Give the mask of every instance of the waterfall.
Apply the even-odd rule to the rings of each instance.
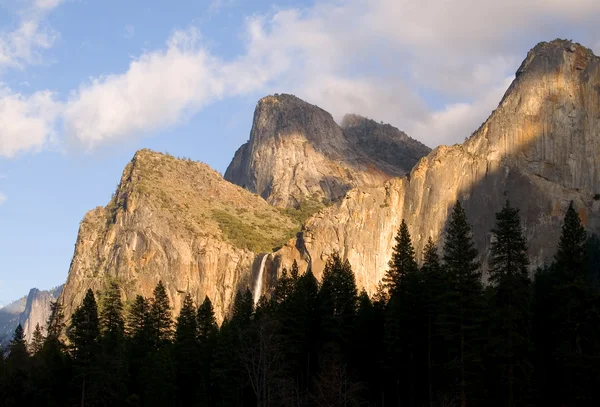
[[[266,261],[269,255],[270,254],[266,254],[262,257],[256,283],[254,290],[254,304],[256,305],[258,302],[262,293],[263,283],[263,278]]]

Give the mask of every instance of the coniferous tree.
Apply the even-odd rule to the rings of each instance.
[[[486,353],[489,360],[490,390],[488,397],[495,405],[511,407],[526,405],[528,398],[528,391],[531,372],[530,361],[530,318],[529,289],[527,245],[523,233],[518,209],[511,207],[508,200],[501,211],[496,214],[496,225],[492,231],[493,235],[490,263],[491,299],[489,321],[489,345]]]
[[[200,375],[199,398],[204,405],[210,405],[215,398],[214,389],[214,384],[212,378],[212,371],[214,367],[214,354],[217,344],[219,329],[216,320],[211,300],[206,295],[205,299],[198,309],[197,314],[197,328],[200,357]]]
[[[152,337],[154,342],[154,346],[159,347],[163,346],[172,340],[173,332],[173,323],[171,309],[169,299],[164,284],[160,280],[154,290],[150,308],[150,314],[152,325]]]
[[[43,334],[39,323],[37,323],[33,333],[31,341],[29,345],[29,351],[31,355],[35,355],[39,353],[42,349],[44,344],[45,338]]]
[[[421,276],[418,270],[411,238],[406,224],[403,220],[396,238],[396,242],[384,281],[389,290],[390,298],[388,305],[385,322],[386,329],[385,336],[387,359],[388,383],[388,397],[402,404],[414,405],[417,401],[417,387],[422,379],[422,373],[418,368],[421,354],[423,327],[419,325],[422,315],[422,292]]]
[[[447,275],[448,287],[444,305],[445,309],[441,317],[444,330],[445,343],[449,356],[446,362],[446,383],[451,383],[451,377],[458,377],[456,386],[452,386],[444,393],[444,397],[451,397],[456,394],[461,406],[466,406],[468,400],[476,401],[480,388],[481,352],[483,337],[482,327],[483,309],[483,289],[479,264],[476,259],[478,254],[474,244],[470,226],[467,220],[466,213],[458,200],[452,211],[448,225],[443,253],[443,258]]]
[[[99,392],[98,371],[97,366],[99,361],[100,349],[100,331],[97,306],[94,294],[92,290],[88,289],[82,303],[76,310],[72,316],[72,322],[68,334],[71,352],[75,366],[76,374],[76,382],[79,388],[80,394],[79,398],[81,405],[92,405],[98,401]]]
[[[176,322],[176,326],[174,348],[174,356],[179,404],[183,406],[195,405],[198,400],[196,389],[196,383],[200,370],[199,362],[200,360],[200,354],[197,339],[197,319],[196,310],[191,296],[187,294],[184,299],[181,310]]]
[[[332,357],[342,362],[346,362],[350,347],[353,326],[358,304],[358,295],[354,274],[348,261],[342,261],[338,253],[334,253],[328,260],[324,269],[321,287],[318,294],[321,314],[324,345],[324,350],[326,357]]]
[[[405,276],[417,270],[417,264],[415,258],[415,254],[410,235],[408,231],[408,228],[403,218],[397,235],[395,238],[396,244],[393,249],[392,259],[390,260],[386,274],[383,280],[390,293],[397,291],[400,286],[401,279]]]
[[[64,313],[62,305],[58,300],[50,303],[50,315],[48,319],[46,329],[47,333],[46,340],[49,341],[60,341],[60,337],[65,327],[64,317]]]
[[[127,320],[127,343],[128,364],[130,375],[129,390],[135,399],[141,397],[142,387],[140,376],[143,363],[152,348],[152,325],[149,301],[140,295],[137,295],[128,313]]]
[[[546,394],[551,403],[557,401],[566,405],[588,405],[598,401],[597,384],[600,353],[598,347],[598,327],[599,323],[597,294],[588,267],[588,249],[587,234],[575,209],[572,201],[565,215],[562,231],[553,265],[547,271],[536,276],[536,309],[536,343],[546,344],[548,352],[545,356],[538,356],[540,365],[544,366],[544,371],[538,372],[538,386],[542,387],[541,394]],[[541,309],[542,304],[546,305],[545,309]],[[540,373],[546,376],[540,378]]]
[[[436,403],[437,399],[436,395],[439,393],[443,356],[443,349],[444,347],[439,317],[444,311],[444,295],[446,288],[446,277],[442,267],[437,248],[430,236],[423,252],[423,265],[421,270],[423,282],[424,302],[425,344],[426,348],[427,380],[427,405],[432,406]]]
[[[117,405],[121,404],[127,392],[126,382],[127,378],[127,368],[125,334],[123,311],[123,305],[121,299],[121,291],[119,285],[114,281],[110,282],[102,298],[102,308],[99,319],[101,334],[101,350],[102,354],[101,361],[99,368],[102,376],[101,383],[102,388],[101,393],[105,403],[112,405]]]
[[[20,323],[15,330],[13,337],[9,343],[8,348],[8,355],[7,360],[12,363],[18,365],[25,365],[29,359],[25,337],[23,328]]]

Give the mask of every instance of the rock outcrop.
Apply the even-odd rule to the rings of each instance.
[[[19,322],[23,328],[26,340],[30,342],[37,323],[44,330],[50,316],[51,306],[51,302],[56,301],[62,290],[63,286],[62,285],[50,290],[40,290],[36,288],[31,289],[27,297],[25,308],[19,318]]]
[[[343,128],[337,125],[329,113],[294,96],[284,94],[265,97],[258,102],[249,141],[238,149],[224,176],[228,180],[260,195],[273,205],[281,207],[299,207],[305,199],[328,203],[341,198],[349,189],[360,186],[373,186],[380,185],[390,178],[406,174],[420,158],[428,153],[430,149],[389,125],[382,125],[355,115],[347,116],[343,122]]]
[[[351,262],[359,285],[372,292],[386,271],[396,232],[403,217],[408,224],[418,256],[430,235],[442,246],[449,212],[457,200],[462,201],[473,227],[475,240],[484,268],[489,254],[490,233],[495,215],[507,198],[521,210],[533,268],[552,258],[565,209],[572,199],[589,231],[600,231],[600,59],[579,44],[559,40],[540,44],[531,50],[496,110],[464,144],[438,147],[412,165],[429,150],[393,127],[349,114],[339,127],[328,113],[289,95],[268,96],[258,103],[249,142],[237,151],[224,177],[246,189],[231,184],[206,165],[143,150],[137,153],[125,170],[116,194],[106,207],[93,210],[82,221],[68,278],[61,297],[68,317],[80,303],[88,287],[100,292],[110,279],[120,282],[126,302],[138,294],[149,296],[159,279],[164,282],[176,314],[184,294],[190,293],[198,303],[207,295],[212,299],[219,321],[227,314],[236,290],[248,287],[258,293],[268,291],[281,269],[298,259],[301,269],[311,266],[318,278],[328,257],[336,250]],[[313,214],[316,206],[304,206],[304,201],[330,203]]]
[[[321,211],[308,221],[297,241],[281,249],[275,256],[274,264],[280,268],[297,258],[305,268],[309,264],[319,277],[325,261],[332,252],[338,251],[352,263],[359,284],[372,292],[386,270],[395,234],[402,218],[407,221],[418,255],[430,235],[442,245],[449,211],[456,200],[461,200],[473,225],[475,240],[485,268],[495,213],[507,199],[520,209],[533,267],[551,260],[560,232],[560,225],[569,201],[573,200],[587,229],[600,231],[600,166],[600,59],[582,46],[567,41],[558,40],[541,44],[531,50],[516,74],[516,78],[495,111],[464,144],[437,148],[419,162],[407,177],[394,179],[377,188],[361,187],[348,192],[344,200]]]
[[[174,312],[178,313],[185,293],[190,293],[198,304],[208,295],[212,300],[218,320],[222,320],[238,289],[253,288],[260,261],[258,253],[270,252],[294,236],[300,228],[300,224],[256,195],[226,181],[215,171],[204,164],[180,159],[146,150],[138,152],[125,169],[117,191],[108,205],[91,211],[86,215],[81,224],[67,281],[61,296],[66,316],[70,315],[81,302],[88,288],[101,293],[109,281],[117,281],[122,289],[124,302],[131,302],[138,293],[149,298],[159,279],[165,284]]]
[[[37,324],[44,330],[50,314],[50,304],[58,298],[61,292],[63,286],[62,285],[49,290],[40,290],[36,288],[31,289],[28,295],[0,309],[0,343],[7,342],[12,338],[14,331],[19,324],[23,327],[26,340],[30,341],[33,333]]]

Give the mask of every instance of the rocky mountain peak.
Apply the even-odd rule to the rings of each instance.
[[[593,164],[600,151],[600,139],[597,135],[600,127],[600,59],[585,47],[565,40],[556,40],[538,44],[531,50],[519,69],[515,79],[506,92],[498,107],[464,145],[469,153],[482,156],[493,162],[510,162],[527,172],[569,188],[597,190],[600,179],[600,166]]]
[[[378,185],[392,177],[404,175],[429,149],[391,126],[381,124],[355,116],[348,116],[342,129],[329,113],[292,95],[273,95],[261,99],[257,105],[249,141],[239,148],[225,174],[225,179],[260,195],[273,205],[284,207],[300,207],[306,200],[328,203],[341,198],[348,190],[357,186]]]

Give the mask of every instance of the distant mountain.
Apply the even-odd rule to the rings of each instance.
[[[269,291],[281,270],[297,260],[301,269],[310,268],[320,278],[325,261],[336,251],[351,262],[359,287],[372,291],[385,273],[399,223],[406,219],[419,258],[429,236],[442,245],[449,211],[458,199],[465,207],[484,269],[489,255],[490,236],[494,215],[508,198],[521,211],[532,268],[552,258],[566,207],[572,199],[588,231],[600,232],[600,59],[584,47],[569,41],[558,40],[535,45],[517,71],[516,77],[496,109],[465,143],[429,149],[392,126],[349,114],[339,127],[328,112],[288,94],[264,97],[257,104],[249,141],[238,150],[223,178],[208,166],[144,150],[137,153],[124,172],[119,186],[108,206],[90,211],[82,221],[69,276],[61,296],[67,318],[76,309],[88,288],[101,292],[109,281],[118,281],[128,302],[138,293],[149,296],[159,279],[164,282],[176,314],[184,294],[189,292],[198,303],[208,294],[220,321],[226,316],[237,290],[249,288],[259,295]]]
[[[58,298],[64,285],[62,285],[49,290],[40,290],[36,288],[31,289],[28,295],[4,307],[0,308],[0,343],[5,343],[11,339],[15,329],[20,324],[22,325],[27,340],[30,340],[37,323],[44,329],[50,314],[50,303]]]
[[[429,153],[430,149],[390,125],[384,125],[357,115],[346,115],[340,128],[329,113],[292,95],[278,94],[262,98],[257,104],[249,141],[239,148],[224,175],[225,179],[261,196],[274,206],[298,208],[305,200],[315,200],[322,203],[328,203],[339,199],[350,189],[361,186],[377,186],[394,177],[402,176],[409,172],[418,160]]]

